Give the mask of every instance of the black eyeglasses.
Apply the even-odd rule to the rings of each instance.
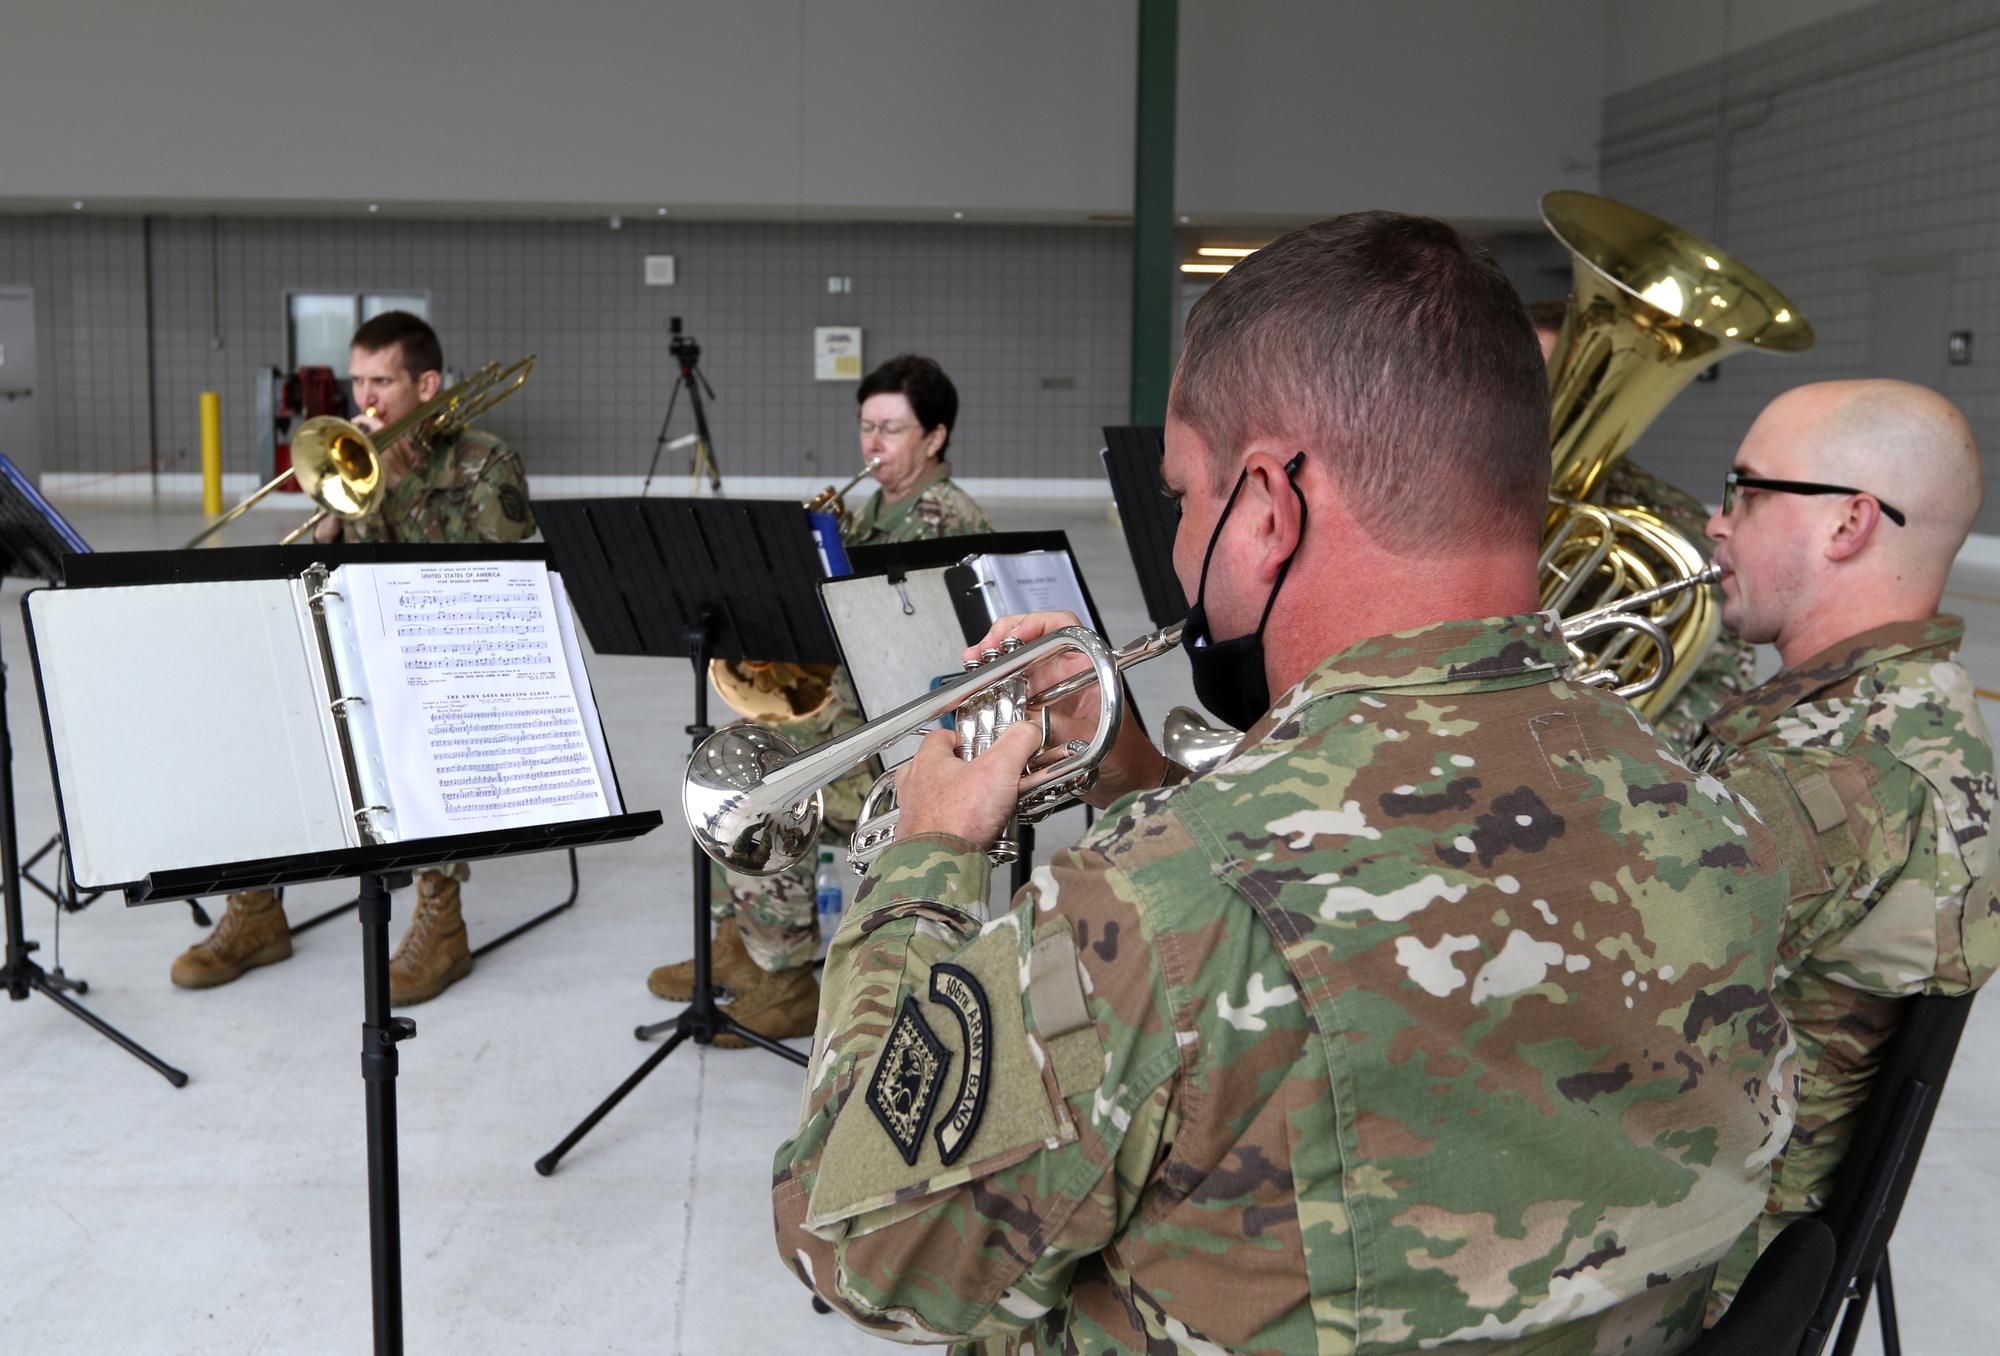
[[[1900,527],[1906,524],[1906,515],[1870,492],[1856,488],[1820,483],[1748,476],[1732,471],[1726,476],[1721,508],[1723,515],[1732,513],[1738,487],[1800,495],[1819,495],[1832,494],[1845,495],[1866,494],[1875,499],[1883,515]]]

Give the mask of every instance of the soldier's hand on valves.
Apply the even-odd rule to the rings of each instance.
[[[1132,718],[1128,691],[1127,716],[1114,743],[1100,767],[1097,782],[1082,798],[1100,810],[1127,793],[1159,787],[1165,779],[1166,759],[1146,737],[1137,720]],[[1077,616],[1064,610],[1001,617],[980,641],[963,652],[965,661],[977,660],[985,649],[999,649],[1003,640],[1013,636],[1025,645],[1065,627],[1080,625]],[[1099,717],[1098,689],[1094,683],[1049,709],[1049,749],[1060,750],[1067,741],[1091,739],[1095,733]],[[1031,690],[1041,690],[1091,668],[1089,661],[1073,650],[1060,653],[1030,671]]]
[[[1014,724],[981,755],[968,762],[959,760],[957,735],[939,729],[928,734],[911,762],[898,776],[897,800],[901,810],[895,831],[899,840],[925,833],[948,833],[966,840],[983,850],[999,839],[1014,815],[1022,773],[1039,748],[1039,731],[1030,721]]]

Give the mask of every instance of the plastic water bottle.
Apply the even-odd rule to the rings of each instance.
[[[845,877],[835,859],[834,848],[822,846],[819,850],[815,881],[820,938],[818,954],[824,956],[843,915],[845,906]]]

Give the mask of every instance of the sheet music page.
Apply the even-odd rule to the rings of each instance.
[[[976,556],[971,563],[992,616],[998,617],[1062,609],[1076,615],[1085,626],[1091,625],[1091,613],[1086,604],[1069,554],[1059,551],[1038,551],[1015,554]]]
[[[391,804],[386,826],[397,841],[606,816],[613,812],[582,706],[589,694],[574,683],[547,567],[543,561],[470,561],[448,563],[348,565],[334,571],[332,587],[342,593],[355,628],[373,720],[385,757]]]

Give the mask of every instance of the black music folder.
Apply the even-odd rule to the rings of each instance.
[[[546,547],[318,546],[69,557],[66,588],[33,590],[23,601],[63,831],[80,888],[125,890],[130,901],[264,886],[636,836],[661,823],[659,813],[626,814],[560,576],[549,569]]]

